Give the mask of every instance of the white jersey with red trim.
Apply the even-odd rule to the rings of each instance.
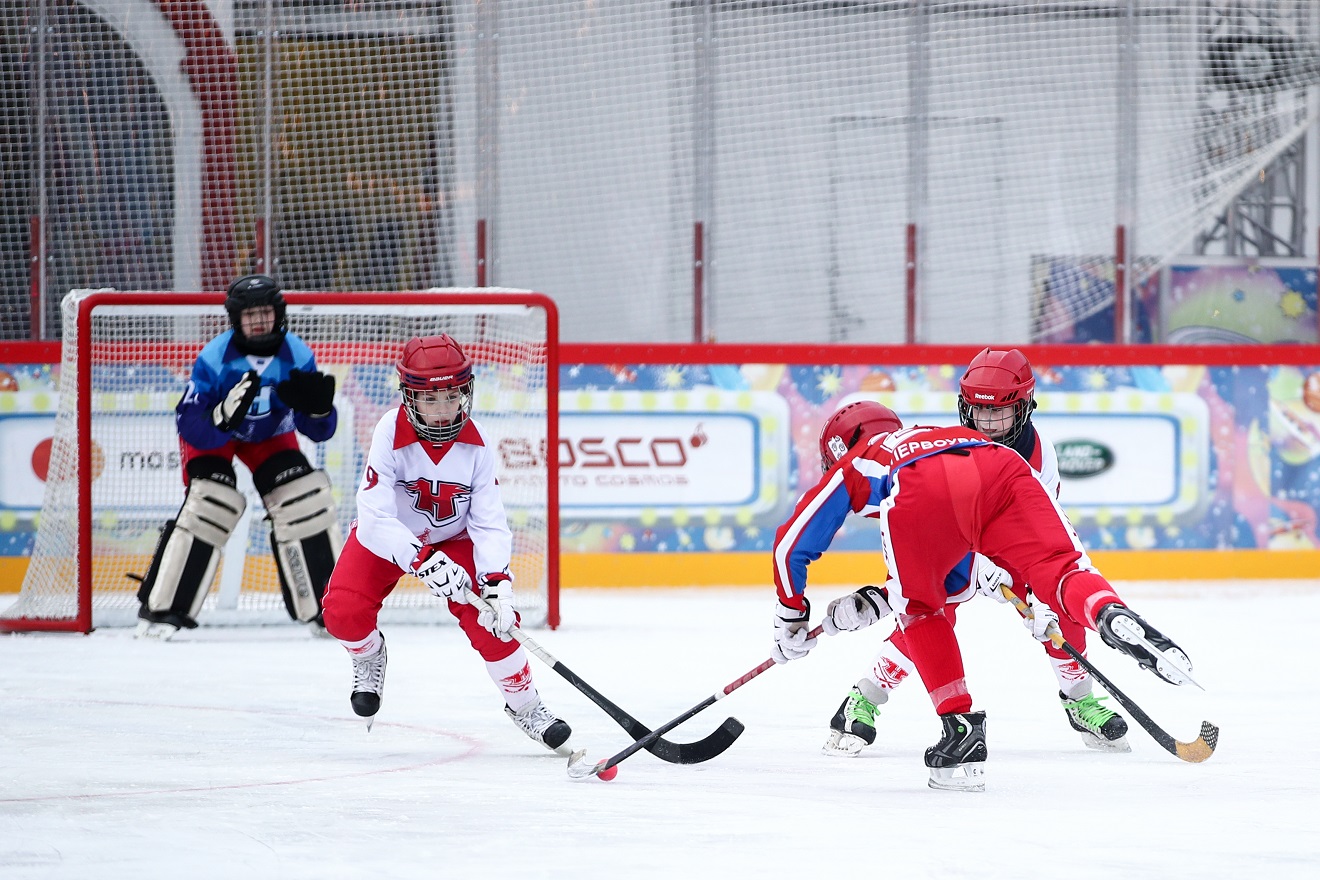
[[[1058,500],[1061,488],[1061,481],[1056,450],[1052,442],[1043,435],[1033,423],[1030,428],[1034,436],[1034,448],[1024,457],[1035,475],[1053,499]]]
[[[477,578],[496,573],[509,574],[512,539],[497,480],[494,453],[477,421],[470,418],[454,440],[436,445],[419,439],[401,406],[384,415],[375,428],[363,478],[357,493],[357,539],[371,552],[409,571],[421,547],[456,537],[466,531],[473,544]]]

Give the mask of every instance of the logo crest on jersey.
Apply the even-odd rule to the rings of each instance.
[[[402,484],[404,488],[413,499],[413,508],[428,517],[435,526],[440,527],[452,522],[459,517],[462,508],[470,502],[471,487],[459,484],[419,478]]]

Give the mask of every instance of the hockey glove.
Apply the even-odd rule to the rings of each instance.
[[[820,622],[826,635],[835,635],[842,631],[856,631],[871,625],[890,614],[891,609],[887,601],[887,589],[868,585],[854,592],[835,599],[827,606],[826,615]]]
[[[975,552],[973,561],[972,578],[976,586],[977,591],[986,596],[992,597],[997,601],[1003,603],[1009,601],[1000,590],[1001,586],[1013,587],[1014,583],[1012,576],[1005,570],[996,565],[983,555]]]
[[[298,412],[318,417],[328,416],[332,409],[335,389],[335,377],[318,371],[306,371],[292,369],[288,378],[276,384],[276,392],[282,401],[290,408]]]
[[[1038,600],[1033,596],[1028,596],[1027,602],[1028,610],[1023,619],[1024,625],[1036,640],[1044,642],[1051,641],[1051,636],[1054,632],[1058,632],[1058,616],[1045,602]]]
[[[428,588],[435,595],[458,604],[467,604],[466,590],[471,588],[471,578],[465,570],[441,551],[435,550],[427,559],[416,566],[415,574]]]
[[[241,424],[260,390],[260,377],[256,371],[249,369],[229,391],[226,396],[212,411],[212,423],[221,431],[232,432]]]
[[[512,582],[508,575],[503,573],[494,573],[480,577],[480,595],[487,603],[488,608],[479,612],[477,623],[502,641],[511,641],[510,631],[518,623],[514,605],[512,591]]]
[[[774,643],[771,654],[772,659],[779,664],[804,657],[816,646],[817,638],[808,638],[810,611],[810,604],[803,596],[804,610],[798,610],[777,601],[774,625]]]

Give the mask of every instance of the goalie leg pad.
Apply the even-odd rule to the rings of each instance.
[[[280,453],[261,466],[254,478],[271,522],[271,539],[286,609],[293,619],[303,622],[317,620],[321,613],[323,596],[342,544],[329,478],[323,471],[312,469],[300,453]]]
[[[208,592],[219,562],[220,552],[246,508],[246,498],[231,486],[213,479],[193,479],[178,517],[166,523],[150,568],[139,590],[139,597],[148,616],[160,619],[170,618],[176,625],[195,626],[195,619]]]

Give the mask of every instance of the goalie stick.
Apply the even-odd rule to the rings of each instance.
[[[568,763],[568,773],[571,778],[581,778],[602,773],[609,770],[642,748],[649,748],[652,741],[696,715],[775,665],[774,659],[767,659],[750,671],[675,718],[636,740],[617,754],[590,764],[584,749],[573,754]],[[808,633],[808,638],[815,638],[823,632],[823,627],[818,625]]]
[[[677,764],[697,764],[713,759],[728,749],[744,730],[744,726],[737,718],[729,717],[714,731],[703,739],[689,743],[677,743],[661,738],[662,731],[655,733],[623,710],[590,685],[528,636],[518,627],[514,627],[509,634],[599,707],[635,741],[645,740],[643,747],[660,760]],[[487,602],[468,590],[469,602],[479,609],[488,608]]]
[[[1200,764],[1210,758],[1217,746],[1219,727],[1207,721],[1202,721],[1199,737],[1189,743],[1178,741],[1162,729],[1138,706],[1120,690],[1073,646],[1063,638],[1056,624],[1052,623],[1048,632],[1050,639],[1055,646],[1061,648],[1096,678],[1106,690],[1160,746],[1183,761]],[[1008,587],[1001,585],[1000,591],[1024,617],[1030,613],[1027,604]]]

